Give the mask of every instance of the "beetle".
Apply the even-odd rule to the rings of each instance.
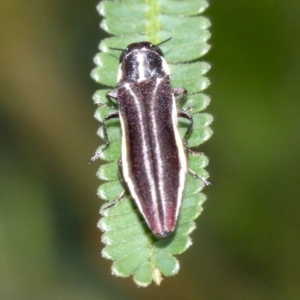
[[[175,97],[179,96],[186,97],[187,91],[183,88],[172,89],[170,81],[170,70],[162,51],[159,47],[148,42],[131,43],[120,55],[116,90],[108,93],[108,97],[117,100],[119,110],[106,115],[103,120],[103,130],[106,146],[110,146],[105,123],[112,118],[119,118],[121,126],[122,137],[121,143],[122,147],[121,152],[122,177],[140,212],[153,234],[160,238],[168,236],[175,231],[187,172],[187,149],[186,138],[189,134],[193,123],[192,117],[188,112],[177,109]],[[184,117],[190,121],[184,139],[180,136],[177,124],[178,117]],[[100,156],[96,154],[93,160]]]

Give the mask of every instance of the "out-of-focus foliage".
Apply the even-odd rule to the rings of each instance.
[[[97,29],[99,19],[95,8],[98,1],[11,1],[5,0],[0,3],[0,161],[1,165],[0,190],[0,298],[5,300],[60,299],[169,299],[270,299],[275,300],[300,299],[299,277],[300,229],[299,147],[300,76],[299,1],[212,1],[206,13],[212,22],[211,52],[205,59],[213,65],[209,76],[213,84],[208,91],[213,100],[209,110],[214,116],[214,138],[200,148],[210,159],[209,169],[213,186],[207,190],[209,200],[204,205],[205,212],[199,220],[193,237],[194,245],[181,258],[182,269],[178,275],[163,282],[161,287],[147,290],[137,289],[130,280],[118,280],[110,275],[110,263],[102,258],[100,252],[101,244],[96,226],[100,202],[96,195],[97,180],[94,175],[99,164],[90,166],[86,163],[99,143],[95,131],[99,124],[93,118],[92,95],[97,86],[89,76],[93,64],[92,59],[101,38]]]

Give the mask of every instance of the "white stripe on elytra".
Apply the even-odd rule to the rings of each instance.
[[[182,197],[187,169],[187,160],[186,156],[185,151],[181,137],[179,133],[177,122],[177,115],[178,113],[175,100],[174,94],[172,94],[173,104],[172,114],[172,118],[173,130],[175,135],[175,139],[177,146],[179,158],[180,166],[181,168],[179,172],[180,173],[179,177],[178,198],[176,210],[176,220],[178,215],[180,206],[181,206]]]
[[[141,205],[140,200],[136,192],[135,186],[129,174],[129,168],[127,159],[127,147],[124,121],[120,113],[120,119],[122,131],[123,132],[122,137],[122,154],[123,174],[124,178],[133,197],[140,211],[143,215],[145,220],[147,221],[147,219]],[[142,125],[140,128],[142,134],[141,151],[144,158],[144,166],[146,173],[147,180],[150,184],[151,199],[153,199],[154,211],[157,215],[155,219],[159,221],[158,215],[157,198],[154,179],[152,177],[151,170],[149,164],[149,152],[144,138],[146,134]],[[141,112],[140,114],[141,109],[140,104],[136,96],[132,90],[131,90],[130,86],[127,82],[124,86],[129,92],[133,99],[137,108],[138,114],[138,119],[141,124],[143,122]]]
[[[177,219],[179,213],[179,209],[181,205],[182,197],[187,169],[187,164],[185,152],[182,140],[179,133],[177,122],[177,113],[178,113],[177,109],[174,95],[172,93],[172,125],[175,137],[175,141],[177,146],[179,159],[180,168],[179,173],[179,182],[177,198],[176,216],[175,219]],[[164,171],[161,158],[162,153],[159,141],[157,134],[154,134],[155,140],[154,144],[156,145],[155,150],[158,157],[157,165],[158,175],[158,186],[161,198],[161,203],[164,217],[167,213],[167,202],[164,196],[165,196]],[[153,127],[153,131],[157,133],[157,123],[153,115],[152,115],[151,119],[151,123]],[[162,79],[158,78],[155,87],[153,91],[154,96],[156,92],[158,87],[162,80]]]

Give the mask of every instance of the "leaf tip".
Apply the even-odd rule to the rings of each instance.
[[[91,73],[91,77],[97,82],[100,82],[100,77],[97,71],[98,68],[94,68],[96,69],[93,69]]]
[[[209,5],[207,1],[204,1],[201,7],[199,8],[198,12],[199,14],[205,11]]]
[[[180,265],[178,261],[176,259],[176,262],[172,271],[172,275],[174,275],[178,273],[180,268]]]
[[[106,12],[105,11],[105,7],[104,2],[101,1],[99,4],[98,6],[97,4],[97,9],[100,15],[105,16]]]
[[[207,89],[210,84],[210,80],[208,78],[204,77],[203,78],[203,79],[200,84],[199,89],[200,87],[201,91]]]
[[[100,26],[104,31],[109,32],[109,30],[106,20],[105,19],[101,22]]]
[[[105,191],[100,187],[99,188],[97,192],[97,196],[98,194],[99,198],[106,200],[107,200],[107,195]]]
[[[106,250],[106,246],[104,249],[103,247],[102,253],[101,251],[102,257],[103,257],[107,259],[112,259],[112,258]]]
[[[111,228],[108,226],[107,225],[104,218],[101,218],[98,223],[97,226],[101,231],[105,232],[109,230]]]
[[[112,275],[114,275],[120,277],[125,277],[123,273],[119,271],[117,267],[114,266],[114,263],[111,269],[112,273]]]

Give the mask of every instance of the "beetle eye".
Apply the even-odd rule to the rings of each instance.
[[[154,50],[159,54],[159,55],[164,57],[164,55],[162,51],[159,47],[153,45]]]

